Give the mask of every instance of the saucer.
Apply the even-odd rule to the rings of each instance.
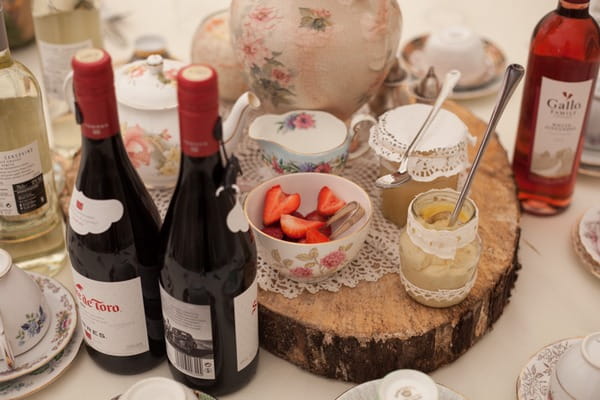
[[[593,150],[587,149],[584,147],[582,151],[581,160],[579,168],[579,172],[583,174],[596,177],[600,177],[600,151]]]
[[[83,328],[77,324],[74,325],[78,325],[72,338],[64,349],[54,357],[46,364],[29,374],[13,380],[4,383],[0,383],[0,400],[15,400],[23,398],[44,388],[55,381],[70,365],[76,356],[83,340]]]
[[[377,400],[377,388],[382,379],[365,382],[356,386],[341,394],[336,400]],[[438,383],[437,384],[439,392],[439,400],[466,400],[465,397],[455,392],[451,389]]]
[[[26,272],[31,275],[41,289],[47,301],[51,324],[47,332],[39,343],[28,351],[15,357],[15,369],[8,369],[4,360],[0,361],[0,382],[6,382],[27,374],[47,363],[66,347],[73,335],[77,324],[77,316],[75,302],[70,292],[56,280],[43,275],[31,272]]]
[[[472,85],[465,86],[457,85],[449,98],[456,100],[472,99],[489,95],[495,93],[499,89],[506,66],[506,58],[500,49],[492,42],[486,39],[482,39],[484,46],[486,69],[479,82]],[[426,61],[423,49],[426,41],[429,35],[422,35],[415,38],[406,44],[402,50],[401,55],[404,62],[412,76],[420,79],[425,75],[430,65]]]
[[[549,388],[550,378],[556,363],[563,353],[572,346],[580,342],[583,338],[568,338],[548,345],[539,350],[524,366],[517,380],[517,400],[547,400],[547,396]]]

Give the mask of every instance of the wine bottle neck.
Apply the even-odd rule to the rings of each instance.
[[[5,57],[10,58],[10,54],[8,38],[7,33],[4,16],[4,12],[2,4],[0,2],[0,62],[1,64]]]
[[[558,13],[566,17],[575,18],[584,18],[589,16],[589,0],[559,0]]]

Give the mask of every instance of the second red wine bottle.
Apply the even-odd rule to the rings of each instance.
[[[192,65],[182,69],[178,76],[178,96],[182,155],[180,171],[174,195],[169,206],[161,234],[164,256],[164,264],[161,274],[161,293],[168,360],[174,377],[188,386],[214,394],[224,394],[234,391],[249,381],[255,372],[258,360],[258,334],[256,264],[256,248],[240,205],[235,179],[238,164],[229,159],[226,165],[222,164],[219,148],[221,124],[218,114],[217,75],[211,67]]]
[[[119,128],[111,62],[109,55],[104,50],[88,49],[79,51],[72,60],[76,116],[82,131],[81,163],[70,203],[67,241],[80,316],[84,329],[86,346],[90,355],[101,367],[114,373],[127,374],[139,373],[155,366],[163,359],[165,350],[158,280],[160,269],[158,253],[160,218],[150,196],[130,162],[124,147]]]

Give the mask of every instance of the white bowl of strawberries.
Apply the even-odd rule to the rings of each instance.
[[[336,175],[320,173],[297,173],[278,176],[262,183],[249,192],[245,202],[244,212],[254,233],[262,256],[282,275],[297,282],[317,282],[332,275],[350,263],[360,250],[367,236],[372,217],[372,205],[369,196],[360,186],[345,178]],[[326,222],[349,202],[356,202],[364,211],[364,215],[347,230],[334,238],[330,238],[332,227],[335,233],[338,222],[327,227]]]

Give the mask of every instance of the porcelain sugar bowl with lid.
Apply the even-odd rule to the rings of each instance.
[[[184,64],[180,62],[163,58],[158,55],[151,55],[145,60],[139,60],[120,67],[115,74],[115,84],[119,115],[125,147],[130,159],[146,186],[154,188],[162,188],[174,186],[178,175],[180,154],[176,78],[178,71]]]
[[[460,176],[468,166],[468,146],[474,144],[475,138],[471,136],[466,125],[452,112],[441,109],[438,114],[416,146],[413,154],[409,155],[407,168],[411,179],[397,188],[382,189],[382,212],[385,217],[400,227],[406,224],[408,205],[418,194],[434,188],[457,188]],[[369,144],[379,157],[380,163],[380,176],[396,171],[403,155],[429,113],[431,106],[423,104],[412,104],[395,108],[383,114],[376,125],[371,128]]]

